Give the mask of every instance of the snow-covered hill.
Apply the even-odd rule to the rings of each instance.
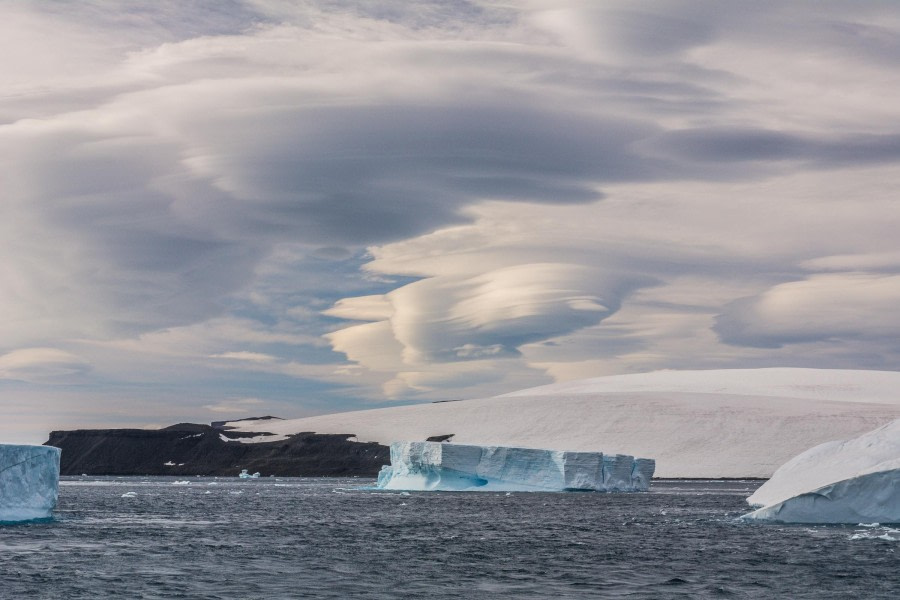
[[[768,369],[689,371],[668,371],[596,378],[544,386],[491,398],[357,411],[292,420],[246,421],[231,423],[240,430],[288,434],[303,432],[357,434],[359,441],[375,441],[385,444],[400,440],[423,440],[430,436],[453,434],[452,442],[630,454],[657,459],[657,477],[768,477],[785,462],[802,451],[823,442],[856,436],[900,417],[900,372],[772,368]]]

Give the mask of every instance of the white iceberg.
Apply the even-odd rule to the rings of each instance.
[[[58,500],[60,464],[60,449],[48,446],[20,445],[12,445],[0,444],[0,522],[8,523],[50,518]]]
[[[746,519],[798,523],[900,523],[900,419],[851,440],[829,442],[815,447],[797,456],[778,469],[771,478],[746,500],[752,505],[760,508],[742,517]]]
[[[390,447],[391,465],[383,467],[378,477],[377,488],[396,490],[491,491],[552,491],[577,490],[631,492],[648,490],[655,467],[655,461],[648,459],[637,459],[628,455],[607,455],[597,452],[573,452],[511,447],[483,446],[436,442],[393,442]]]

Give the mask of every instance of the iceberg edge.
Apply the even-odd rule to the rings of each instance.
[[[47,446],[0,444],[0,523],[17,523],[50,519],[58,500],[61,449]]]
[[[780,502],[760,508],[740,517],[747,520],[805,524],[848,524],[865,522],[900,523],[900,468],[870,473],[833,483],[811,491],[797,495]]]

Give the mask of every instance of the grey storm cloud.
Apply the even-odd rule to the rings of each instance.
[[[31,333],[10,326],[9,338],[16,339],[21,335],[42,336],[43,323],[56,332],[91,336],[142,332],[169,325],[185,324],[222,311],[217,299],[246,281],[262,255],[260,245],[228,241],[178,221],[171,209],[172,198],[152,186],[157,176],[180,171],[169,146],[133,140],[110,138],[78,125],[45,129],[25,122],[0,141],[0,148],[10,159],[0,168],[8,190],[21,191],[5,202],[7,215],[15,214],[18,222],[40,227],[41,237],[32,237],[27,229],[6,234],[7,250],[20,259],[7,265],[14,279],[47,294],[41,303],[22,307],[24,318],[13,320]],[[42,260],[29,260],[33,251],[42,255]]]
[[[703,128],[671,131],[642,143],[645,148],[652,148],[651,152],[678,160],[708,163],[803,161],[822,168],[892,162],[900,159],[900,133],[878,134],[862,133],[825,137],[779,130],[751,129]]]
[[[636,122],[575,117],[562,111],[493,106],[405,106],[401,105],[299,109],[230,120],[227,125],[215,118],[192,123],[187,129],[193,137],[191,153],[214,166],[208,176],[230,194],[229,200],[215,199],[224,226],[254,235],[266,234],[319,243],[377,243],[405,237],[463,220],[459,209],[483,198],[564,204],[591,202],[601,198],[598,183],[653,177],[653,161],[643,161],[629,154],[628,145],[653,129]]]

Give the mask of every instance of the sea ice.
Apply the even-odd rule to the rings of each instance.
[[[60,449],[51,446],[11,445],[0,444],[0,522],[17,522],[49,518],[57,503],[58,495],[60,464]]]
[[[744,519],[777,521],[791,523],[900,523],[900,419],[884,426],[851,440],[830,442],[812,448],[790,460],[777,470],[769,480],[746,501],[759,509],[743,516]]]
[[[571,452],[512,447],[482,446],[435,442],[393,442],[390,448],[392,465],[383,467],[376,487],[395,490],[514,491],[552,491],[575,490],[608,491],[646,491],[649,487],[656,462],[650,459],[636,459],[628,455],[607,455],[597,452]]]

